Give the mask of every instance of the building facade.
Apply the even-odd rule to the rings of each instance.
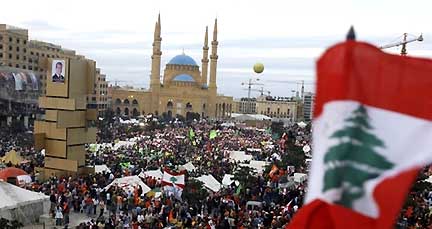
[[[199,66],[194,59],[184,53],[176,56],[171,59],[165,67],[161,82],[161,44],[162,40],[161,33],[161,22],[159,16],[155,26],[152,59],[150,82],[150,86],[149,90],[114,87],[110,88],[110,95],[112,98],[112,108],[117,115],[132,116],[136,116],[149,114],[162,115],[173,117],[179,115],[186,117],[193,112],[204,118],[224,118],[229,117],[233,109],[233,97],[217,95],[217,62],[218,58],[217,51],[218,46],[217,33],[217,19],[215,22],[213,32],[213,38],[211,42],[211,53],[209,59],[208,30],[206,27],[203,50],[203,57],[201,61],[201,71]]]
[[[94,86],[94,90],[93,94],[89,95],[87,98],[87,103],[92,107],[97,109],[98,111],[98,115],[101,116],[103,115],[105,111],[109,108],[110,104],[110,102],[108,94],[108,83],[106,80],[106,75],[101,73],[101,69],[100,68],[96,68],[96,72]]]
[[[248,114],[256,114],[256,98],[240,98],[242,99],[234,100],[235,105],[235,109],[234,111],[235,113]]]
[[[33,40],[29,40],[28,30],[4,24],[0,24],[0,66],[9,67],[26,71],[32,71],[38,79],[40,86],[40,92],[42,96],[46,94],[46,85],[48,69],[45,68],[49,58],[62,58],[84,60],[84,56],[76,54],[76,51],[63,48],[59,45],[54,44],[42,41]],[[97,77],[96,77],[94,94],[89,95],[89,104],[93,103],[102,111],[108,108],[109,102],[107,96],[107,91],[108,87],[105,75],[100,74],[100,69]]]
[[[257,98],[244,98],[235,101],[235,113],[248,114],[259,114],[268,116],[272,118],[287,119],[291,121],[296,121],[301,119],[302,117],[299,116],[298,111],[301,106],[299,99],[295,98],[286,98],[266,96],[261,96]]]
[[[313,110],[314,106],[315,96],[313,93],[309,92],[304,94],[303,102],[304,120],[307,121],[311,121],[313,117]]]

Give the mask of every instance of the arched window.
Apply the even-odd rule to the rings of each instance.
[[[132,102],[133,105],[138,105],[138,102],[135,98]]]
[[[135,108],[134,107],[132,114],[133,117],[136,117],[140,115],[139,111]]]
[[[118,106],[116,109],[116,115],[121,115],[121,110]]]
[[[121,103],[121,101],[118,97],[115,101],[115,104],[120,105]]]
[[[186,110],[192,110],[192,105],[189,101],[186,105]]]
[[[167,104],[167,108],[168,110],[173,109],[173,102],[171,101],[170,100]]]
[[[124,105],[129,105],[130,103],[128,99],[125,99],[124,101]]]
[[[129,116],[129,109],[126,107],[124,110],[124,114],[125,116]]]

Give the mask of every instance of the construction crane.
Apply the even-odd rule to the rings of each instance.
[[[253,85],[265,85],[263,84],[258,82],[259,80],[258,78],[256,79],[251,78],[247,81],[249,82],[242,82],[241,85],[246,85],[249,87],[245,90],[248,90],[248,99],[250,99],[252,88]]]
[[[421,42],[423,41],[423,37],[421,33],[418,37],[416,37],[409,39],[408,40],[408,35],[409,34],[405,33],[403,35],[403,40],[398,42],[385,45],[378,47],[381,49],[385,49],[395,47],[402,46],[400,54],[403,56],[406,56],[407,54],[406,45],[409,43],[417,41]]]
[[[256,92],[260,92],[261,97],[262,96],[264,95],[264,91],[265,92],[269,95],[272,93],[269,91],[265,91],[264,89],[262,86],[261,89],[249,89],[251,88],[244,89],[242,90],[246,90],[250,91],[248,90]]]
[[[119,82],[127,82],[129,81],[121,80],[114,79],[113,82],[114,80],[114,86],[117,87]]]

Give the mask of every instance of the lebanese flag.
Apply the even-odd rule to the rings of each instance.
[[[185,175],[186,171],[185,170],[178,172],[174,172],[166,168],[164,168],[164,171],[161,183],[162,183],[163,186],[171,186],[178,187],[182,189],[185,187]]]
[[[315,104],[313,126],[313,159],[305,205],[295,216],[287,228],[304,229],[339,229],[374,228],[378,229],[394,228],[395,222],[411,186],[420,168],[432,162],[432,88],[432,60],[387,54],[369,44],[353,41],[346,41],[327,50],[317,63],[317,92]]]

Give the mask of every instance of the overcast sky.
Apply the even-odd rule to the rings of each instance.
[[[162,23],[162,70],[171,57],[182,53],[182,49],[200,64],[205,28],[207,24],[211,33],[213,28],[214,18],[218,17],[219,43],[218,82],[219,92],[237,97],[248,96],[246,92],[240,84],[255,75],[252,70],[253,63],[262,62],[265,66],[265,71],[260,76],[266,90],[270,90],[275,96],[291,96],[298,86],[295,82],[302,80],[306,81],[306,90],[313,90],[315,61],[327,47],[343,40],[350,25],[355,25],[358,40],[365,40],[379,46],[400,39],[404,32],[415,35],[424,34],[425,40],[420,43],[413,43],[408,46],[408,54],[415,56],[432,57],[432,13],[432,1],[428,0],[350,0],[306,0],[296,1],[286,0],[276,1],[204,0],[190,1],[166,0],[162,1],[102,0],[76,0],[62,1],[40,0],[36,1],[14,0],[1,3],[0,22],[29,29],[30,39],[37,39],[61,45],[95,60],[110,81],[121,80],[121,84],[126,84],[148,88],[154,24],[160,11]],[[391,48],[389,52],[399,52],[399,48]]]

